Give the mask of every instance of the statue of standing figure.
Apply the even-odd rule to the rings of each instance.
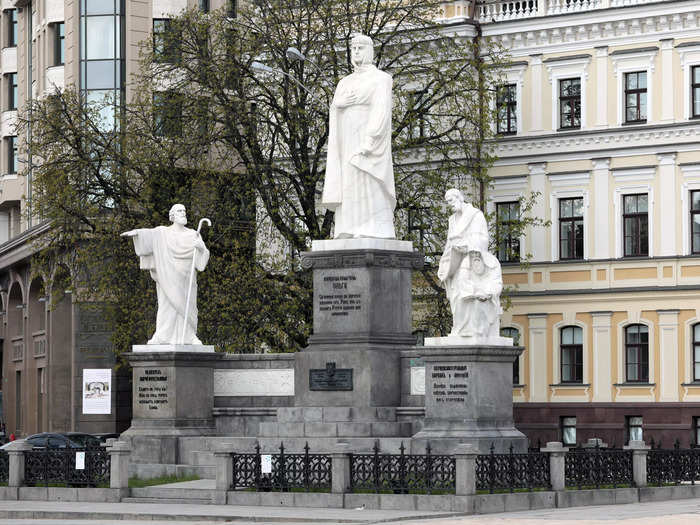
[[[181,204],[174,204],[169,211],[170,226],[160,226],[148,229],[136,229],[121,234],[122,237],[132,237],[136,253],[140,258],[140,269],[149,270],[151,276],[156,283],[158,307],[156,321],[156,330],[148,345],[169,344],[202,345],[197,336],[198,313],[196,303],[197,285],[192,266],[201,271],[205,270],[210,254],[198,231],[186,227],[187,221],[185,206]],[[189,290],[190,303],[188,308],[188,292]]]
[[[445,195],[445,199],[454,212],[449,219],[447,241],[439,264],[438,277],[445,286],[453,317],[453,325],[450,336],[474,338],[491,338],[499,336],[499,323],[502,310],[500,303],[500,294],[502,290],[502,277],[500,263],[488,250],[488,233],[486,220],[482,212],[465,201],[461,192],[456,189],[449,189]]]
[[[354,72],[340,80],[330,108],[327,162],[322,200],[322,205],[335,212],[334,238],[370,237],[395,239],[394,212],[396,201],[391,144],[392,94],[392,79],[390,75],[378,69],[373,63],[374,52],[371,38],[356,33],[351,40],[351,61],[354,67]]]

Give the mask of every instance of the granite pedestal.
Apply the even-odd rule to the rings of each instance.
[[[470,346],[446,346],[424,346],[422,355],[426,367],[425,420],[424,428],[413,436],[413,446],[420,448],[420,442],[429,441],[435,453],[450,453],[458,443],[466,443],[474,445],[480,453],[488,453],[492,444],[497,452],[507,452],[512,444],[514,452],[527,452],[527,438],[514,427],[512,396],[512,364],[522,351],[523,347],[474,345]]]
[[[138,345],[126,356],[132,366],[133,380],[133,414],[131,427],[123,433],[120,439],[131,442],[133,460],[148,463],[180,463],[178,438],[184,436],[206,436],[216,434],[212,411],[214,398],[213,393],[213,370],[222,355],[215,353],[213,346],[195,345]]]
[[[412,348],[416,341],[412,333],[412,271],[423,266],[423,256],[414,250],[410,241],[375,239],[349,239],[313,242],[312,251],[302,254],[302,264],[313,271],[313,332],[307,348],[295,355],[295,408],[278,408],[278,423],[261,423],[261,434],[267,437],[276,432],[299,437],[326,437],[333,440],[345,437],[410,437],[412,425],[396,420],[395,407],[400,405],[401,380],[400,375],[400,351]]]

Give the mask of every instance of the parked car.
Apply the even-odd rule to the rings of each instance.
[[[75,448],[83,448],[83,445],[73,440],[63,433],[38,433],[25,438],[27,442],[32,445],[34,449],[43,449],[47,448],[52,449]]]
[[[93,435],[98,438],[103,443],[104,443],[109,439],[119,439],[120,435],[119,433],[97,433]]]
[[[81,447],[85,448],[92,447],[99,447],[102,442],[100,438],[94,435],[85,433],[73,432],[69,432],[65,433],[59,433],[64,436],[76,443]]]

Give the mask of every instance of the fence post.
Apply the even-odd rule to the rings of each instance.
[[[633,480],[636,487],[647,487],[647,457],[650,447],[645,445],[644,440],[631,440],[628,445],[623,447],[624,450],[632,450],[633,452],[632,464],[633,470]]]
[[[458,444],[454,451],[455,461],[455,494],[459,496],[464,495],[472,495],[476,493],[476,458],[478,454],[478,449],[472,444]]]
[[[129,475],[129,469],[131,449],[130,443],[125,441],[112,441],[107,447],[107,451],[110,456],[110,488],[115,489],[128,489]]]
[[[11,443],[6,449],[9,457],[8,486],[13,487],[19,487],[23,486],[25,478],[25,458],[24,453],[33,449],[32,445],[23,440],[18,440]]]
[[[349,444],[344,442],[338,442],[335,446],[331,456],[331,467],[332,489],[332,493],[337,494],[341,494],[347,492],[350,486],[350,458],[348,454]]]
[[[223,443],[213,453],[216,465],[216,483],[215,487],[217,491],[230,491],[233,483],[233,443]]]
[[[549,454],[550,480],[553,491],[561,491],[565,490],[565,456],[569,449],[563,446],[561,442],[547,442],[547,446],[545,448],[541,448],[540,451]]]

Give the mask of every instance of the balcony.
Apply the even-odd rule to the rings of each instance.
[[[476,18],[482,23],[487,23],[520,20],[536,17],[577,13],[601,9],[659,3],[659,0],[495,0],[486,2],[476,6]]]

